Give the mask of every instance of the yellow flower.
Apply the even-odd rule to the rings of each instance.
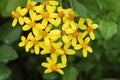
[[[97,27],[98,29],[98,25],[97,24],[93,24],[93,22],[90,18],[86,18],[87,24],[88,27],[82,26],[80,28],[86,31],[83,33],[83,36],[86,36],[88,33],[90,37],[93,41],[95,38],[95,36],[93,32]],[[79,20],[79,24],[83,21],[81,19],[81,22]]]
[[[54,41],[55,41],[59,38],[62,38],[62,40],[64,43],[68,43],[70,41],[68,37],[68,35],[72,33],[73,31],[69,29],[67,31],[61,30],[51,30],[50,33],[50,39]]]
[[[23,40],[18,44],[19,46],[20,47],[26,46],[25,47],[26,52],[30,51],[29,50],[29,45],[30,41],[29,40],[31,36],[31,33],[29,33],[26,39],[24,36],[21,36],[21,40]]]
[[[30,0],[28,0],[27,3],[26,8],[28,12],[29,10],[29,12],[34,10],[34,6],[38,3],[37,2]]]
[[[41,24],[36,22],[37,21],[41,19],[41,16],[36,14],[36,13],[31,11],[30,14],[30,20],[28,17],[24,17],[24,20],[26,24],[22,27],[23,31],[26,31],[31,29],[32,27],[32,31],[34,35],[38,35],[39,30],[37,29],[39,28]]]
[[[28,52],[30,48],[34,47],[34,50],[36,54],[39,54],[41,45],[42,45],[42,42],[38,41],[40,40],[37,36],[33,36],[32,33],[29,33],[29,41],[27,49]]]
[[[71,35],[69,35],[69,39],[71,40],[72,46],[75,46],[81,38],[82,39],[83,39],[82,35],[83,35],[82,31],[81,33],[80,30],[76,29],[76,31],[75,29]]]
[[[51,30],[52,26],[52,24],[48,24],[50,25],[46,25],[48,26],[44,29],[46,30],[39,30],[39,38],[43,39],[45,43],[45,45],[50,45],[50,38],[49,31]]]
[[[38,6],[34,7],[35,10],[37,10],[35,11],[39,13],[46,8],[52,7],[52,10],[55,11],[56,7],[58,4],[58,2],[56,1],[50,0],[48,0],[43,2]]]
[[[58,43],[51,42],[51,44],[49,45],[44,45],[42,46],[43,50],[41,52],[42,55],[46,54],[50,54],[52,58],[53,57],[59,56],[57,55],[64,52],[61,50],[62,42],[58,42]]]
[[[57,7],[57,12],[58,12],[56,20],[58,24],[58,25],[56,25],[57,27],[61,22],[61,20],[65,17],[66,13],[66,10],[61,7]]]
[[[91,47],[89,46],[88,45],[89,41],[90,43],[90,38],[88,37],[86,38],[85,38],[84,42],[81,38],[80,43],[81,44],[77,44],[74,48],[77,50],[81,49],[82,48],[83,48],[82,52],[84,57],[87,57],[87,52],[88,52],[92,53],[93,51]]]
[[[47,68],[45,71],[45,75],[47,73],[56,72],[60,73],[62,76],[64,73],[61,68],[65,68],[66,66],[66,64],[58,63],[57,65],[57,57],[53,57],[55,58],[51,57],[51,58],[47,57],[46,60],[47,58],[47,62],[44,62],[43,61],[42,66]]]
[[[12,23],[12,26],[15,27],[17,23],[18,20],[20,24],[23,25],[24,23],[24,21],[22,17],[27,13],[27,9],[23,8],[22,10],[21,7],[17,7],[15,11],[12,11],[12,15],[14,19]]]
[[[66,43],[62,49],[64,53],[61,53],[61,59],[63,64],[66,64],[67,62],[67,55],[74,55],[75,54],[75,50],[73,49],[69,49],[71,45],[71,43],[68,43],[67,45]]]
[[[62,30],[67,30],[65,29],[72,28],[73,30],[77,30],[76,29],[77,24],[75,23],[74,18],[77,16],[75,12],[71,9],[67,9],[66,11],[67,15],[63,18],[64,25],[63,23]]]

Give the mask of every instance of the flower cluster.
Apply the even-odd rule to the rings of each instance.
[[[75,51],[82,49],[82,53],[84,57],[87,57],[88,52],[91,53],[93,52],[92,48],[88,45],[90,41],[95,39],[95,36],[93,32],[98,26],[98,25],[93,23],[93,21],[89,18],[83,18],[81,17],[79,18],[76,13],[71,8],[65,9],[62,8],[57,1],[53,0],[47,0],[43,2],[37,2],[29,0],[28,1],[25,7],[23,7],[25,8],[17,7],[15,11],[12,11],[12,15],[14,19],[12,23],[12,26],[15,27],[18,21],[21,26],[22,26],[22,30],[25,31],[29,32],[27,36],[21,36],[21,42],[19,43],[19,47],[25,47],[26,52],[30,52],[32,53],[44,55],[48,55],[47,59],[46,57],[47,62],[43,62],[42,65],[42,66],[47,68],[45,71],[45,73],[49,73],[53,71],[56,71],[60,73],[60,74],[64,74],[64,73],[61,68],[65,68],[67,64],[67,56],[69,55],[73,55],[77,52]],[[61,63],[60,60],[58,63],[58,57],[62,58],[61,59]],[[80,20],[75,20],[76,18],[78,19]]]

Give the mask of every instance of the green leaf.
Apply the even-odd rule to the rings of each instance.
[[[97,0],[76,0],[78,1],[84,5],[89,11],[91,17],[94,18],[99,14],[100,14],[100,9],[99,4]],[[92,4],[92,5],[91,6],[91,4]]]
[[[10,60],[13,60],[17,58],[18,56],[16,52],[12,47],[7,45],[4,45],[0,47],[0,62],[8,63]]]
[[[11,70],[5,66],[5,64],[0,63],[0,80],[5,80],[10,76],[11,72]]]
[[[1,12],[2,16],[6,17],[11,16],[11,11],[15,9],[16,9],[16,7],[20,6],[24,7],[26,5],[27,1],[28,0],[2,0],[0,3],[1,6],[2,5],[1,7],[0,5],[0,10],[1,9],[3,10]],[[5,5],[3,5],[3,4],[4,4]]]
[[[48,74],[44,74],[43,76],[45,80],[53,80],[57,79],[58,75],[59,74],[54,73],[50,73]]]
[[[89,15],[90,17],[89,12],[85,6],[76,0],[70,0],[71,6],[74,11],[81,17],[89,17]]]
[[[20,26],[16,26],[14,29],[11,25],[11,23],[6,23],[0,30],[2,33],[1,35],[0,33],[0,41],[1,39],[4,43],[9,44],[11,44],[15,41],[20,37],[22,31]]]
[[[76,68],[74,67],[66,67],[64,71],[64,75],[62,76],[62,80],[76,80],[77,78],[78,72]]]
[[[120,1],[118,0],[98,0],[101,7],[101,8],[109,10],[114,10],[118,8],[119,8],[120,4]]]
[[[98,28],[100,31],[104,39],[107,40],[111,39],[117,32],[118,25],[116,23],[104,20],[101,20],[99,24],[99,28]]]

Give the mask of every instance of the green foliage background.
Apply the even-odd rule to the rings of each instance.
[[[32,54],[26,53],[24,49],[18,47],[18,44],[20,40],[20,36],[22,33],[20,24],[16,26],[18,27],[12,28],[11,24],[12,22],[11,11],[15,9],[18,6],[25,6],[26,2],[26,0],[1,0],[0,5],[0,80],[120,80],[120,0],[58,0],[63,7],[67,8],[71,7],[80,17],[88,17],[93,19],[95,23],[99,24],[99,28],[95,31],[96,38],[97,39],[93,41],[92,40],[91,45],[94,51],[93,54],[89,54],[87,58],[83,58],[81,54],[81,51],[77,51],[77,54],[73,56],[68,56],[68,64],[67,68],[64,69],[65,74],[62,76],[58,74],[54,73],[48,74],[44,74],[44,69],[45,68],[41,67],[41,62],[44,61],[44,57],[39,55]],[[34,0],[37,1],[44,1],[42,0]]]

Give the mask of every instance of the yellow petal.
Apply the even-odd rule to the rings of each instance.
[[[94,29],[98,28],[98,25],[97,24],[93,24],[92,27]]]
[[[65,68],[66,66],[66,64],[60,63],[56,65],[60,68]]]
[[[46,27],[45,31],[48,32],[52,29],[52,24],[50,24]]]
[[[61,31],[59,30],[51,30],[50,33],[50,35],[60,35]]]
[[[24,25],[22,28],[23,31],[26,31],[30,29],[31,27],[28,25]]]
[[[51,53],[52,62],[55,63],[57,62],[57,53],[53,53],[52,55]]]
[[[87,44],[90,42],[90,38],[88,37],[87,37],[84,42]]]
[[[69,49],[65,52],[69,55],[74,55],[75,53],[76,52],[72,49]]]
[[[78,50],[82,48],[82,45],[78,44],[79,45],[75,45],[74,48],[76,50]]]
[[[63,64],[66,64],[67,62],[67,60],[66,55],[62,55],[61,58]]]
[[[56,1],[49,1],[49,4],[52,5],[57,5],[60,4]]]
[[[90,26],[91,25],[93,21],[89,18],[86,18],[88,26]]]
[[[40,6],[35,6],[34,9],[37,13],[39,13],[43,10],[44,6],[42,5],[38,5]]]
[[[39,53],[40,50],[38,45],[35,45],[34,48],[36,54],[40,54]]]
[[[24,41],[27,39],[23,36],[21,36],[21,40]]]
[[[91,54],[93,52],[92,48],[88,46],[87,49]]]
[[[12,26],[15,27],[17,23],[17,19],[15,18],[12,23]]]
[[[77,43],[77,41],[76,37],[73,37],[72,40],[72,44],[74,47]]]
[[[22,47],[26,44],[23,42],[21,42],[18,44],[20,48],[21,47]]]
[[[71,21],[71,26],[73,30],[76,30],[77,26],[76,23],[72,22]]]
[[[40,64],[44,67],[49,68],[50,66],[50,64],[46,63],[44,63]]]
[[[47,73],[51,73],[52,71],[52,69],[46,69],[45,71],[45,75]]]
[[[50,53],[50,50],[45,49],[41,51],[41,55],[47,54]]]
[[[95,36],[92,30],[89,34],[90,37],[93,41],[95,38]]]
[[[37,36],[39,35],[39,31],[38,28],[34,27],[32,29],[34,35]]]
[[[50,41],[48,37],[45,37],[44,40],[46,45],[50,45]]]
[[[25,17],[23,18],[25,23],[29,24],[31,21],[28,17]]]
[[[22,26],[24,23],[24,21],[22,17],[19,17],[19,22]]]
[[[83,57],[87,57],[87,50],[85,49],[83,49],[83,50],[82,54],[83,52]]]
[[[63,38],[62,39],[64,43],[68,43],[69,41],[68,37],[65,35],[61,37]]]
[[[27,9],[25,8],[23,8],[20,12],[21,16],[23,16],[27,13]]]
[[[65,73],[60,69],[55,70],[58,72],[62,75]]]
[[[25,49],[27,53],[29,50],[33,45],[33,43],[32,42],[28,42],[30,43],[26,44]]]

